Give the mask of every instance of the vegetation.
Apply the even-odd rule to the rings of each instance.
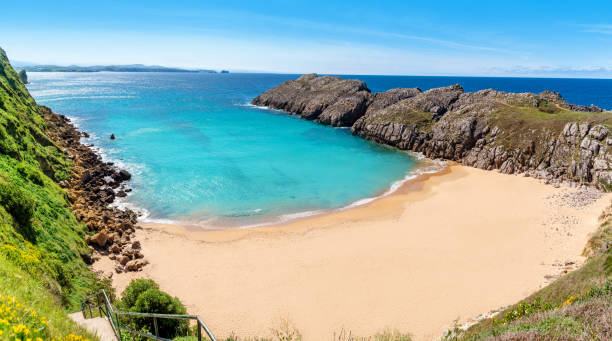
[[[67,316],[64,309],[75,310],[86,294],[103,286],[82,260],[82,256],[90,252],[85,242],[86,227],[74,217],[65,192],[58,186],[57,182],[67,179],[71,173],[71,162],[57,146],[47,137],[45,123],[38,106],[28,92],[19,76],[11,66],[4,51],[0,49],[0,268],[3,273],[0,280],[0,294],[25,306],[19,313],[35,311],[37,315],[47,316],[50,326],[39,337],[46,339],[53,337],[63,338],[73,332],[80,336],[82,332]],[[39,328],[35,320],[26,319],[19,323],[32,333]]]
[[[121,295],[121,308],[128,310],[133,307],[141,294],[150,289],[160,289],[157,283],[150,279],[133,279],[130,283],[124,290]]]
[[[136,279],[131,281],[122,294],[121,301],[117,302],[118,308],[122,310],[144,313],[173,314],[186,315],[186,309],[179,299],[171,296],[160,290],[158,284],[149,279]],[[158,335],[164,338],[173,338],[193,334],[190,330],[188,320],[180,319],[157,319]],[[131,319],[125,318],[121,321],[121,325],[128,325],[131,329],[152,333],[155,331],[155,327],[153,318],[145,317],[136,317]]]
[[[420,133],[430,131],[434,121],[432,113],[420,111],[405,103],[404,103],[393,108],[393,110],[386,110],[383,112],[376,115],[372,122],[375,123],[385,123],[390,122],[405,125],[410,127],[416,125]]]
[[[28,84],[28,80],[26,71],[23,68],[18,74],[20,78],[24,84]]]
[[[353,335],[349,332],[342,330],[338,335],[334,335],[334,341],[411,341],[412,339],[409,334],[402,333],[396,330],[386,330],[369,337],[361,337]]]
[[[271,331],[272,337],[267,337],[245,338],[233,334],[222,340],[227,341],[302,341],[303,338],[301,334],[297,329],[293,327],[289,321],[282,319],[279,328],[272,328]],[[332,340],[335,341],[411,341],[412,339],[409,334],[402,333],[396,330],[385,330],[374,335],[367,337],[356,336],[351,332],[343,329],[338,333],[334,333]],[[173,339],[176,341],[195,341],[198,339],[192,335],[187,337],[181,337]]]
[[[57,304],[57,300],[45,287],[43,282],[35,279],[30,275],[22,270],[4,257],[0,255],[0,340],[35,340],[39,338],[45,340],[78,340],[95,339],[67,318],[64,308]]]

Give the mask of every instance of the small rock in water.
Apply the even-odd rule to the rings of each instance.
[[[110,137],[111,140],[114,140],[115,139],[115,135],[113,134],[111,134]]]
[[[119,175],[120,179],[126,181],[131,179],[131,175],[128,171],[124,170],[120,170],[119,173]]]

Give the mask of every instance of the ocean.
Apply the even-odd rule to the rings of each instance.
[[[91,135],[83,142],[93,144],[105,158],[132,172],[131,194],[119,204],[142,210],[144,221],[173,222],[212,228],[238,228],[285,221],[290,219],[360,204],[390,192],[402,182],[418,172],[431,171],[435,165],[423,163],[413,154],[378,145],[352,136],[349,129],[331,128],[278,111],[254,107],[248,104],[257,95],[297,75],[262,74],[154,73],[29,73],[29,89],[37,102],[71,118],[75,124]],[[383,91],[398,87],[418,87],[422,90],[459,83],[468,91],[490,88],[507,91],[523,92],[558,91],[571,103],[612,108],[612,80],[456,77],[344,76],[364,80],[372,91]],[[109,138],[112,133],[117,137],[114,141]]]

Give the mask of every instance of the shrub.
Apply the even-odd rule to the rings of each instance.
[[[186,314],[186,310],[184,306],[178,298],[174,298],[156,288],[151,288],[140,294],[134,305],[130,310],[134,312],[169,314]],[[167,319],[157,318],[158,336],[171,339],[178,336],[185,335],[189,332],[189,325],[187,320],[181,319]],[[147,330],[150,332],[155,332],[154,322],[154,318],[145,317],[133,319],[137,330]]]
[[[19,78],[21,79],[24,84],[28,84],[28,80],[26,71],[23,68],[18,74]]]
[[[34,213],[35,205],[32,199],[21,189],[13,184],[0,181],[0,202],[7,212],[12,215],[14,219],[20,227],[25,228],[30,227],[31,219]]]
[[[560,111],[558,107],[553,103],[546,101],[541,101],[537,106],[540,111],[551,114],[554,114]]]
[[[536,313],[550,310],[556,307],[551,302],[545,302],[539,297],[534,300],[530,302],[521,302],[509,311],[505,313],[501,321],[504,323],[509,323],[516,320],[526,317],[530,316]]]
[[[125,309],[130,310],[135,304],[141,294],[150,289],[160,289],[157,283],[150,279],[133,279],[125,289],[122,294],[121,303]]]
[[[38,170],[22,162],[20,162],[16,167],[17,171],[24,177],[36,184],[40,186],[44,185],[44,183],[43,174]]]

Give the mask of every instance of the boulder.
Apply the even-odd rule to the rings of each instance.
[[[118,260],[121,265],[125,265],[132,259],[129,257],[124,255],[124,256],[119,257]]]
[[[119,173],[119,178],[124,181],[130,180],[131,178],[131,174],[126,170],[120,170]]]
[[[107,244],[108,237],[107,233],[103,230],[102,230],[90,237],[89,240],[90,243],[98,245],[99,247],[103,247]]]
[[[113,244],[110,248],[109,250],[112,252],[116,254],[120,252],[121,251],[120,247],[117,244]]]
[[[141,259],[137,259],[135,260],[129,261],[125,266],[126,271],[138,271],[142,269],[147,263],[148,265],[148,261]]]

